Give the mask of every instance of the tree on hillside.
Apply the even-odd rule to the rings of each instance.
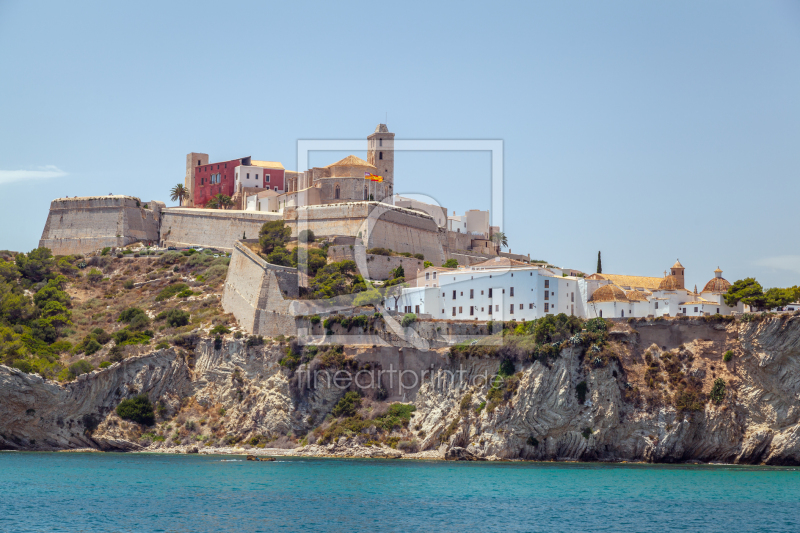
[[[781,308],[793,302],[797,301],[800,296],[800,292],[796,286],[791,288],[771,288],[764,292],[765,309]]]
[[[276,247],[284,248],[291,234],[291,229],[285,225],[283,220],[267,221],[261,228],[259,234],[259,243],[264,254],[271,254]]]
[[[457,268],[458,266],[458,261],[455,259],[450,258],[442,266],[442,267],[447,268]]]
[[[171,201],[178,201],[181,206],[183,199],[188,199],[189,195],[188,190],[182,184],[178,184],[170,190],[170,197]]]
[[[601,253],[602,252],[598,251],[597,265],[596,270],[597,274],[602,273]]]
[[[504,232],[497,231],[491,235],[490,240],[495,243],[498,254],[500,251],[501,247],[508,247],[507,237]]]

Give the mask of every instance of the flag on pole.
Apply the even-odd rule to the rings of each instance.
[[[368,172],[365,172],[365,178],[366,180],[370,180],[374,182],[380,182],[384,181],[382,176],[375,175]]]

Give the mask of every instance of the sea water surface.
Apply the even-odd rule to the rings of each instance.
[[[274,462],[248,462],[241,456],[0,452],[0,532],[112,531],[129,532],[408,531],[692,531],[737,533],[747,531],[800,531],[800,470],[780,467],[552,463],[462,463],[392,460],[360,460],[281,458]]]

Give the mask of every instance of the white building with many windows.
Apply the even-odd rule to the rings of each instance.
[[[582,304],[579,278],[559,276],[541,266],[535,266],[505,258],[498,257],[472,266],[453,269],[430,267],[421,271],[416,279],[417,287],[404,289],[396,301],[390,298],[387,302],[389,309],[399,312],[427,315],[437,319],[462,320],[532,320],[548,314],[563,313],[582,316],[586,313]]]
[[[435,319],[488,321],[533,320],[549,314],[561,313],[587,318],[614,318],[674,316],[699,316],[747,312],[749,308],[740,303],[734,308],[726,306],[723,297],[730,285],[718,269],[700,294],[684,288],[684,267],[678,261],[671,269],[671,273],[663,278],[606,274],[594,274],[585,278],[566,274],[571,271],[524,263],[501,257],[474,265],[455,269],[431,267],[421,271],[416,279],[416,287],[403,289],[398,298],[388,298],[387,307],[399,313],[412,313],[429,316]]]

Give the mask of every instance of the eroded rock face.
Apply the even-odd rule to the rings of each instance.
[[[457,458],[679,462],[696,460],[745,463],[800,464],[800,317],[782,317],[763,321],[709,326],[699,324],[681,333],[680,345],[658,346],[662,333],[643,329],[616,336],[618,360],[602,366],[587,363],[577,347],[566,349],[552,362],[519,363],[505,395],[490,397],[488,384],[480,376],[497,372],[499,360],[440,358],[420,388],[408,398],[417,408],[408,427],[418,440],[418,454]],[[304,387],[278,361],[285,355],[285,346],[274,344],[247,348],[241,341],[226,341],[219,351],[208,338],[197,346],[191,359],[181,350],[167,349],[127,360],[64,385],[0,366],[0,447],[20,449],[89,448],[133,450],[140,447],[128,426],[113,413],[120,400],[143,392],[176,411],[188,397],[202,405],[225,408],[225,431],[241,435],[304,433],[320,424],[344,392],[336,388]],[[726,398],[718,405],[707,401],[699,411],[677,412],[666,382],[651,388],[645,383],[646,358],[664,362],[668,352],[680,354],[681,373],[700,381],[707,395],[715,378],[726,379]],[[356,437],[325,446],[311,445],[292,453],[354,457],[391,457],[410,456],[387,447],[367,446]],[[581,404],[575,388],[585,381],[587,394]],[[729,349],[735,353],[732,361],[723,363],[722,354]]]

